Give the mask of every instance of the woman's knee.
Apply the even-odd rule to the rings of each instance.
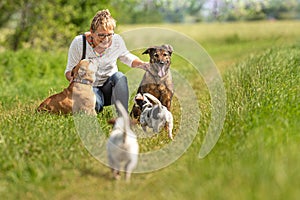
[[[112,75],[111,80],[112,84],[113,82],[113,86],[114,86],[118,83],[120,82],[122,85],[125,84],[127,84],[127,77],[121,72],[116,72],[116,73]]]

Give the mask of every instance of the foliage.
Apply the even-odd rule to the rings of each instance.
[[[158,23],[163,21],[163,16],[161,12],[160,11],[160,5],[161,7],[160,1],[156,0],[152,1],[128,0],[125,0],[121,1],[111,1],[111,7],[113,11],[114,9],[114,15],[120,24],[127,23],[125,24],[150,23]]]
[[[213,3],[207,5],[208,12],[207,15],[208,20],[230,21],[247,20],[251,20],[274,19],[293,19],[297,18],[297,6],[299,10],[300,4],[299,0],[288,0],[284,1],[276,0],[269,0],[265,1],[259,0],[245,0],[241,1],[237,0],[230,1],[220,0],[214,0]]]
[[[2,26],[6,25],[15,31],[11,34],[7,35],[7,39],[9,42],[9,47],[14,50],[31,47],[50,50],[52,46],[59,47],[66,47],[71,43],[70,38],[81,32],[88,31],[91,19],[98,10],[106,8],[108,4],[106,0],[99,3],[91,0],[85,1],[63,0],[53,0],[49,1],[45,0],[36,1],[30,0],[15,1],[15,5],[11,11],[13,13],[7,22],[2,24]],[[11,5],[8,2],[3,5]]]
[[[225,21],[248,20],[254,20],[270,18],[279,19],[299,18],[300,0],[293,0],[281,1],[277,0],[259,1],[248,0],[244,1],[235,1],[216,0],[212,1],[206,0],[154,0],[150,1],[146,0],[141,1],[135,0],[114,0],[110,1],[106,0],[97,1],[93,0],[82,0],[78,1],[74,0],[41,0],[37,1],[31,0],[15,0],[9,1],[5,0],[0,3],[0,28],[9,30],[7,34],[3,35],[0,43],[6,49],[11,49],[15,51],[22,48],[32,48],[44,50],[50,50],[54,47],[65,48],[69,46],[74,36],[78,34],[89,30],[90,22],[92,18],[98,10],[109,8],[119,24],[140,23],[152,23],[169,22],[173,23],[184,22],[197,22],[206,20],[210,21],[214,20]]]

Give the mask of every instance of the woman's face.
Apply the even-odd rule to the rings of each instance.
[[[111,45],[112,37],[114,33],[114,30],[112,29],[105,30],[101,27],[97,27],[99,28],[94,32],[92,32],[93,42],[95,46],[96,47],[107,48]]]

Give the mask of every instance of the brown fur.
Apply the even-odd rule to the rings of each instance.
[[[143,54],[149,54],[150,58],[150,67],[146,71],[138,89],[137,93],[142,93],[140,94],[149,93],[155,96],[170,112],[172,98],[174,93],[173,89],[173,85],[172,78],[170,70],[171,62],[171,56],[174,49],[169,45],[164,45],[160,46],[156,46],[148,48]],[[138,120],[142,111],[140,106],[134,105],[131,111],[130,116]]]
[[[70,83],[68,87],[61,92],[53,95],[47,98],[41,103],[37,109],[37,111],[44,111],[56,114],[66,114],[80,112],[91,115],[96,115],[95,108],[96,99],[92,89],[92,84],[94,81],[94,75],[95,71],[89,68],[91,62],[86,59],[81,60],[79,64],[73,68],[72,73],[74,80]]]

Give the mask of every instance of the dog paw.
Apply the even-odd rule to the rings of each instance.
[[[117,181],[121,180],[121,175],[119,174],[114,174],[114,179]]]

